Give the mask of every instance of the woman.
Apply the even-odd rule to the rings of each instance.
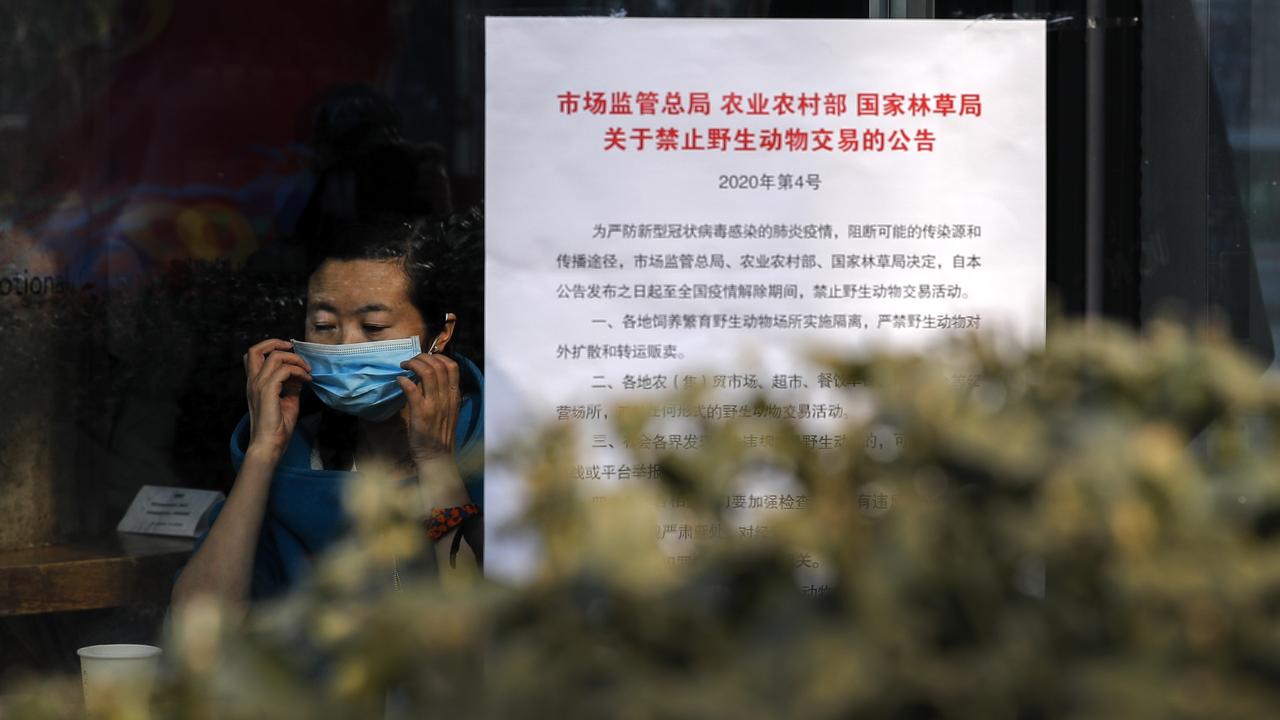
[[[463,287],[449,268],[458,257],[475,253],[464,241],[456,243],[423,219],[385,217],[373,220],[330,221],[319,231],[308,266],[305,343],[271,338],[252,346],[244,356],[249,410],[232,435],[232,455],[238,474],[229,497],[217,507],[209,530],[197,540],[195,552],[176,580],[171,599],[175,606],[198,594],[213,594],[234,605],[282,593],[309,571],[311,558],[344,532],[343,486],[358,480],[361,466],[393,467],[400,477],[413,478],[422,490],[424,523],[434,543],[433,555],[441,572],[481,561],[479,517],[481,477],[462,478],[456,455],[477,449],[482,440],[482,375],[468,358],[448,351],[459,318],[450,309]],[[302,413],[304,393],[313,393],[325,404],[317,413]],[[459,264],[475,268],[474,257]]]

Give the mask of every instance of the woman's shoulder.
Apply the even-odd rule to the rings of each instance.
[[[461,395],[461,402],[456,430],[455,445],[461,450],[480,441],[483,434],[483,375],[478,366],[466,356],[456,352],[453,357],[459,366],[460,374],[459,390]]]
[[[451,356],[459,366],[460,374],[460,390],[463,395],[480,395],[483,390],[483,371],[471,358],[462,353],[454,352]]]

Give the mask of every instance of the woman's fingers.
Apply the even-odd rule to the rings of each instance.
[[[444,367],[447,380],[447,387],[452,395],[454,391],[459,388],[459,382],[460,372],[457,362],[447,357],[441,356],[433,356],[437,357]]]
[[[440,359],[444,366],[447,380],[447,389],[446,396],[448,399],[450,413],[456,417],[460,404],[460,370],[457,362],[449,358],[440,356]]]
[[[457,404],[451,396],[448,363],[438,356],[422,354],[400,364],[418,376],[420,387],[406,377],[397,377],[397,382],[408,398],[408,416],[404,418],[408,424],[410,449],[416,459],[423,459],[451,453],[453,444],[454,426],[457,414]]]
[[[429,399],[441,398],[440,391],[441,383],[435,364],[428,360],[434,356],[420,354],[401,364],[401,366],[415,373],[419,378],[421,386],[419,393]]]
[[[243,360],[247,377],[251,379],[257,376],[265,363],[267,355],[276,350],[286,350],[292,348],[292,344],[288,341],[272,338],[255,344],[245,353]]]
[[[269,352],[266,358],[259,374],[267,376],[274,372],[276,368],[284,364],[294,365],[310,373],[310,366],[304,358],[292,352],[279,350]]]
[[[440,398],[442,403],[451,409],[456,409],[457,404],[460,372],[457,363],[451,359],[440,355],[424,354],[411,359],[409,367],[424,378],[423,393],[430,397]]]
[[[311,374],[296,365],[279,365],[278,368],[261,374],[253,386],[259,397],[259,402],[272,397],[279,397],[284,390],[284,384],[292,380],[299,382],[311,382]]]
[[[421,389],[406,377],[401,376],[395,379],[408,399],[411,411],[420,415],[426,412],[424,406],[426,400],[422,393]]]
[[[287,364],[282,364],[268,375],[265,375],[266,381],[259,389],[274,392],[267,392],[268,396],[279,396],[283,389],[285,383],[291,379],[307,382],[311,381],[311,374],[297,365]]]

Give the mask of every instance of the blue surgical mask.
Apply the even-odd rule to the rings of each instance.
[[[410,371],[400,367],[400,363],[421,354],[418,335],[403,339],[336,345],[293,341],[293,350],[308,362],[311,368],[312,389],[324,403],[335,410],[376,422],[388,419],[402,408],[405,402],[404,393],[395,378],[412,376]]]

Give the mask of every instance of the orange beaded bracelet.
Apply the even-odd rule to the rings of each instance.
[[[459,525],[466,519],[480,514],[480,508],[472,502],[464,505],[445,508],[436,508],[431,511],[431,516],[425,521],[427,528],[428,537],[433,541],[437,540]]]

